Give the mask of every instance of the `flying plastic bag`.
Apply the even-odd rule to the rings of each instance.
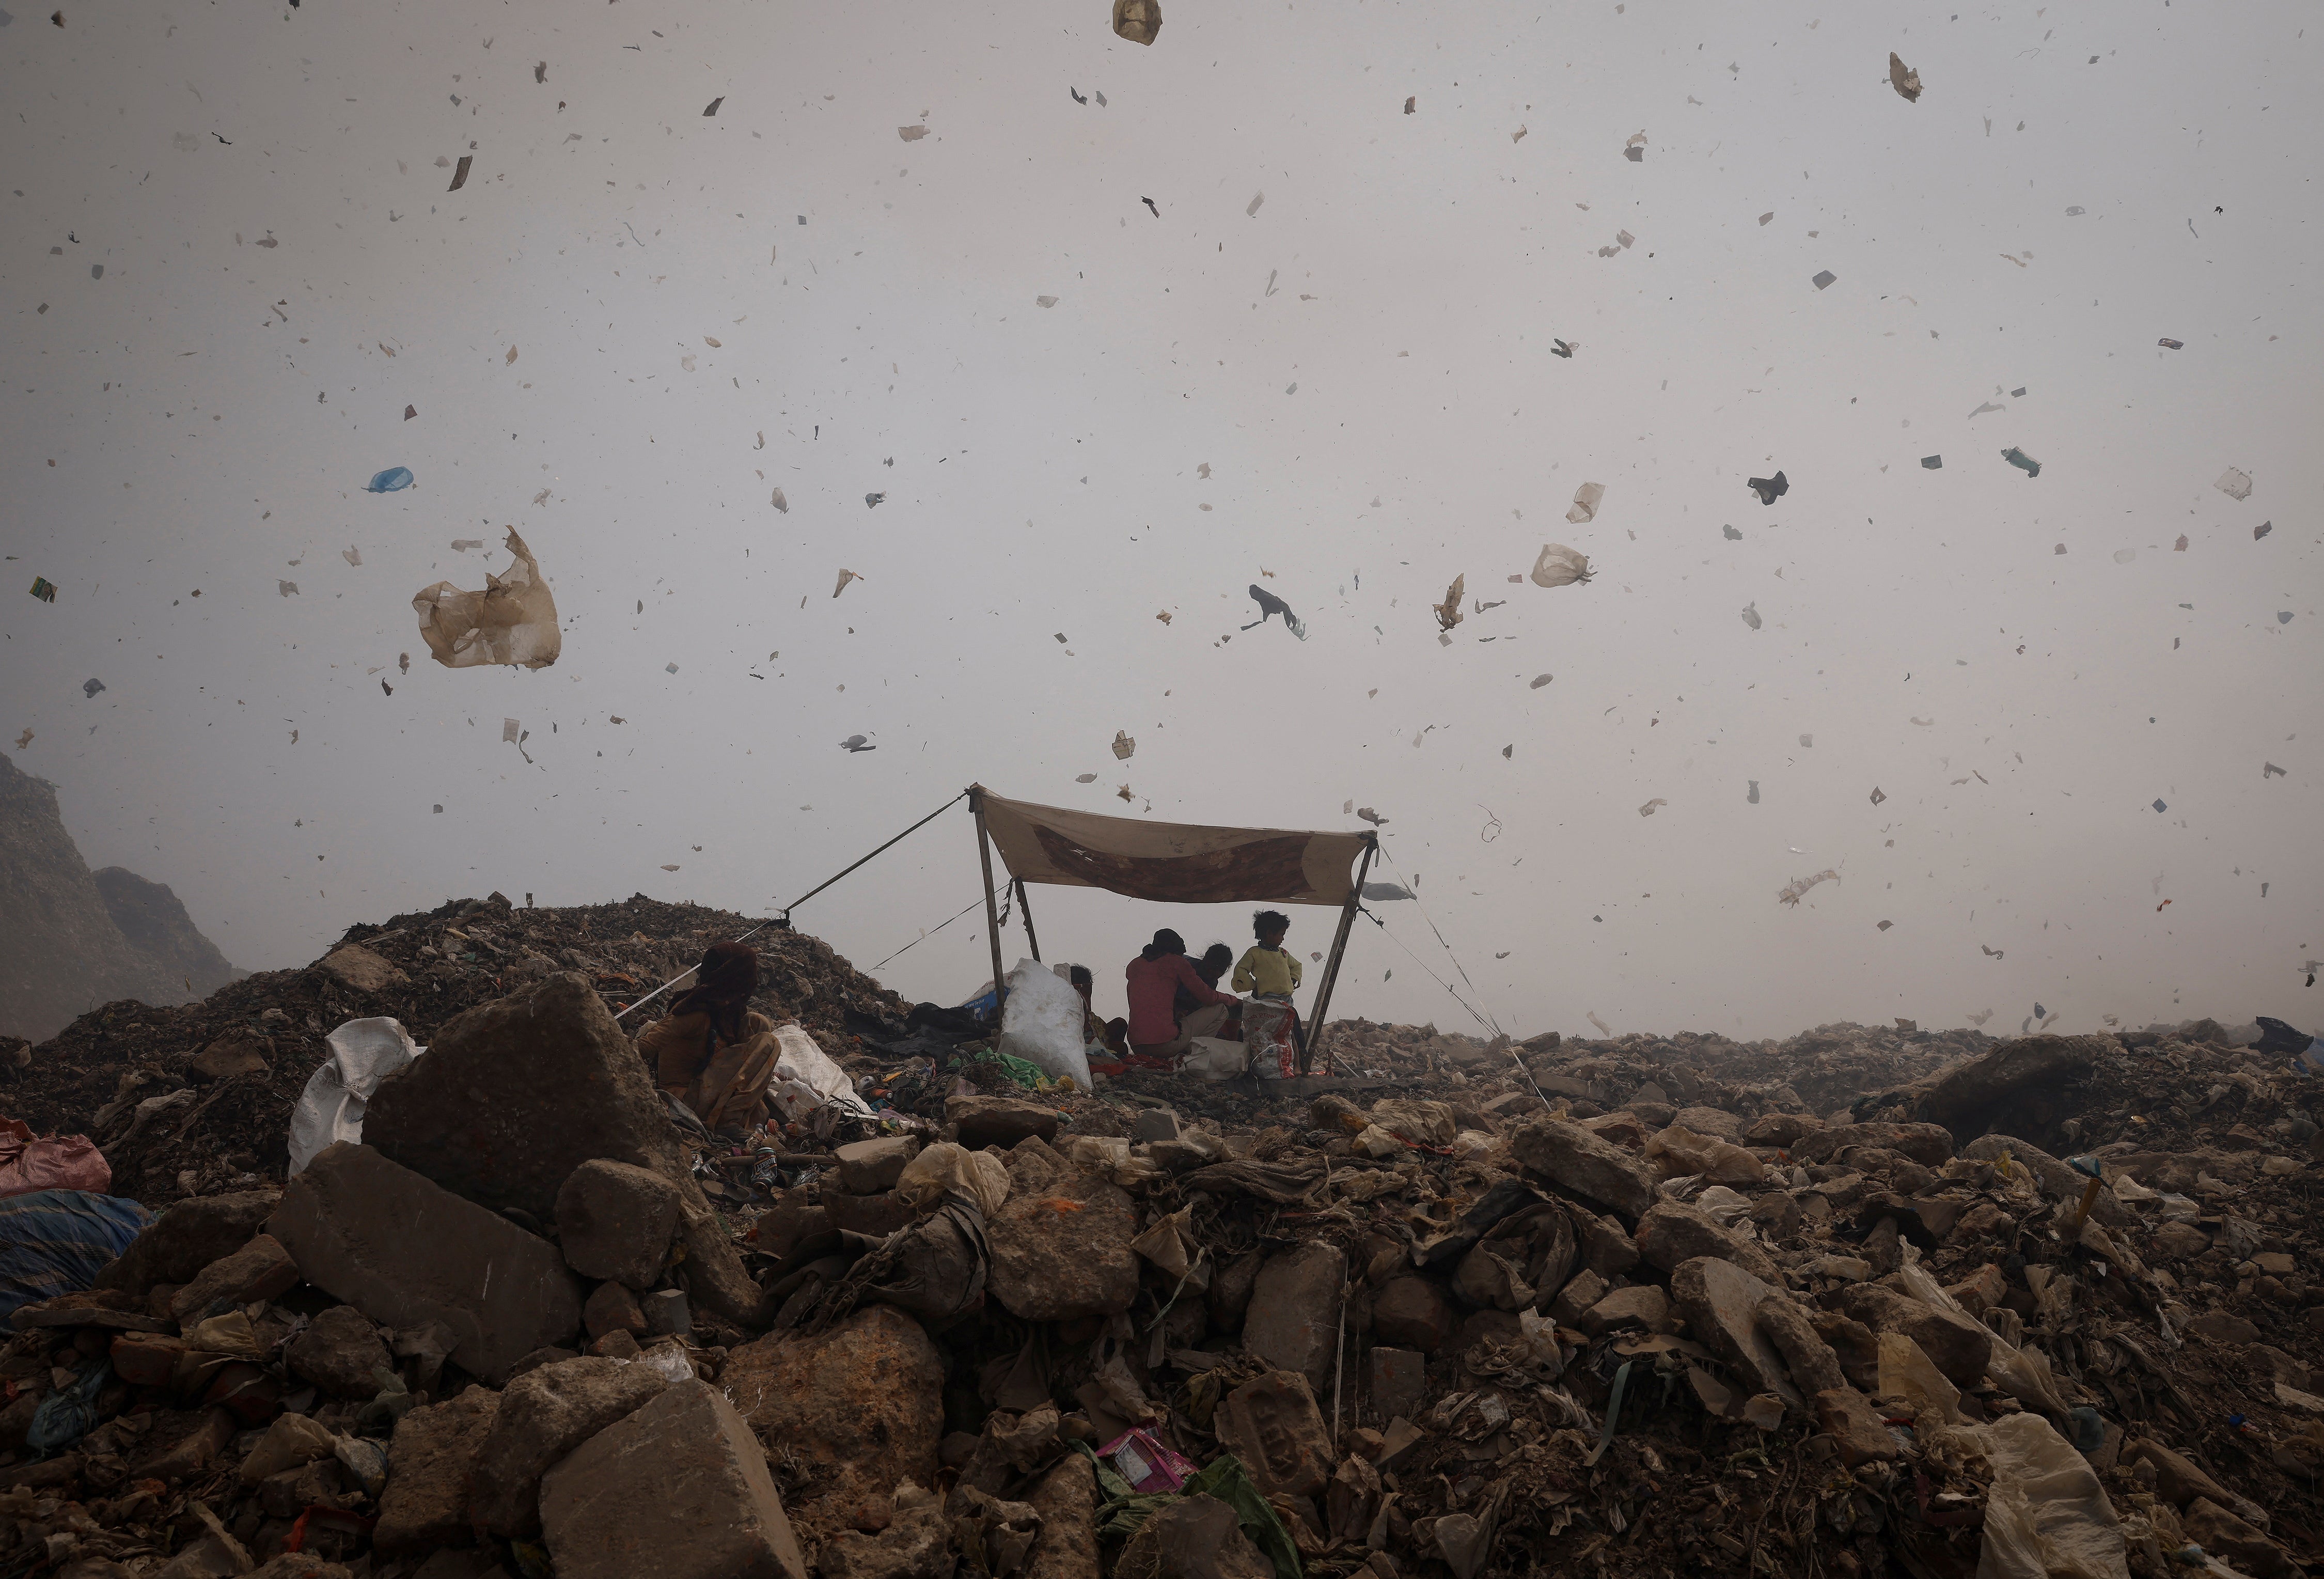
[[[411,602],[420,617],[421,634],[438,661],[451,669],[484,665],[519,665],[538,669],[555,663],[562,645],[555,604],[531,552],[512,528],[504,544],[516,560],[504,575],[487,574],[485,590],[469,593],[441,581],[420,592]]]
[[[1111,9],[1111,26],[1116,34],[1130,42],[1150,46],[1158,33],[1161,19],[1158,0],[1114,0]]]
[[[1554,587],[1590,581],[1593,577],[1587,557],[1564,545],[1551,543],[1544,546],[1530,574],[1530,578],[1536,585],[1545,587]]]
[[[401,1071],[423,1054],[396,1019],[364,1018],[343,1023],[326,1039],[330,1056],[311,1076],[291,1113],[289,1130],[290,1174],[300,1173],[320,1150],[338,1141],[361,1142],[367,1101],[386,1078]]]
[[[1584,483],[1577,490],[1566,516],[1568,522],[1578,524],[1587,523],[1593,520],[1605,491],[1603,485],[1596,483]]]
[[[1030,958],[1020,960],[1010,974],[997,1051],[1033,1063],[1052,1077],[1072,1079],[1077,1089],[1087,1093],[1093,1086],[1083,1035],[1084,1002],[1076,990],[1047,966]]]

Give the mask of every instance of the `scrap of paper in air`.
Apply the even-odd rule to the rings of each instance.
[[[447,192],[457,191],[462,189],[469,174],[473,162],[473,155],[462,154],[458,160],[455,174]]]

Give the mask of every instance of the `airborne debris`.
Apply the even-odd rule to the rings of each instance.
[[[458,159],[455,174],[447,191],[456,191],[462,189],[469,174],[473,162],[473,155],[464,154]]]
[[[1667,800],[1662,798],[1655,798],[1638,807],[1638,814],[1643,817],[1651,817],[1656,808],[1668,804]]]
[[[1117,760],[1127,760],[1133,755],[1136,748],[1135,741],[1123,731],[1118,730],[1111,748]]]
[[[1244,631],[1253,629],[1275,614],[1281,614],[1286,626],[1298,640],[1306,640],[1306,628],[1304,622],[1298,619],[1286,603],[1254,582],[1248,586],[1249,594],[1262,610],[1259,620],[1240,627]],[[1164,614],[1157,616],[1169,623],[1169,615]]]
[[[2042,465],[2015,446],[2001,451],[2006,461],[2012,466],[2025,472],[2030,479],[2039,476]]]
[[[55,604],[58,594],[58,586],[44,577],[37,576],[30,589],[30,595],[45,603]]]
[[[1570,523],[1585,524],[1593,521],[1605,492],[1604,486],[1597,483],[1584,483],[1577,490],[1565,518]]]
[[[1529,688],[1536,689],[1552,683],[1554,677],[1550,674],[1545,673],[1536,677],[1529,684]]]
[[[1825,881],[1840,881],[1840,875],[1835,869],[1828,868],[1805,878],[1794,879],[1778,893],[1779,903],[1796,908],[1804,894],[1815,886]]]
[[[2253,479],[2239,468],[2229,466],[2213,485],[2218,490],[2239,501],[2247,498],[2252,492]]]
[[[1382,826],[1390,819],[1377,813],[1371,807],[1360,807],[1356,808],[1354,815],[1376,826]]]
[[[1111,27],[1117,35],[1130,42],[1149,46],[1157,35],[1161,22],[1158,0],[1114,0],[1111,12]]]
[[[1752,604],[1748,604],[1741,612],[1741,618],[1749,628],[1755,631],[1762,629],[1762,619],[1756,608],[1756,599]]]
[[[2176,350],[2183,348],[2183,341],[2164,337],[2159,339],[2157,343],[2160,347]]]
[[[1593,577],[1587,557],[1563,544],[1550,543],[1544,546],[1530,573],[1530,578],[1537,586],[1549,587],[1588,583]]]
[[[875,745],[869,743],[867,736],[862,734],[855,734],[839,743],[840,748],[852,753],[879,749]]]
[[[1941,455],[1932,455],[1922,457],[1920,465],[1925,469],[1941,469]]]
[[[1836,275],[1829,271],[1821,271],[1812,278],[1812,283],[1820,291],[1826,289],[1836,281]]]
[[[84,697],[92,698],[96,695],[107,689],[102,681],[93,677],[84,682]]]
[[[838,574],[833,597],[836,598],[852,580],[861,578],[858,574],[849,569],[842,568]]]
[[[1771,506],[1776,499],[1784,495],[1788,491],[1788,482],[1784,473],[1779,469],[1772,478],[1753,477],[1747,479],[1747,485],[1758,497],[1764,506]]]
[[[364,491],[379,494],[398,491],[410,485],[414,479],[410,468],[398,466],[376,473],[364,487]]]
[[[875,507],[883,502],[887,496],[884,492],[873,492],[864,494],[864,502],[868,509]]]
[[[1465,573],[1456,577],[1450,585],[1443,603],[1433,606],[1442,631],[1449,633],[1464,616],[1461,606],[1465,586]]]
[[[1908,69],[1895,51],[1889,55],[1889,78],[1896,92],[1908,102],[1916,102],[1922,92],[1922,82],[1917,69]]]
[[[414,596],[411,605],[419,614],[422,637],[439,663],[451,668],[512,664],[536,669],[554,664],[561,649],[561,634],[553,596],[529,548],[512,528],[508,530],[504,545],[515,561],[503,575],[487,574],[485,589],[474,592],[459,590],[447,581],[438,582]]]

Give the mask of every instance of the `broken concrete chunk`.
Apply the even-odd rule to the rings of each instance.
[[[1329,1387],[1340,1331],[1342,1287],[1347,1278],[1346,1258],[1337,1247],[1323,1243],[1307,1243],[1268,1258],[1259,1270],[1242,1330],[1244,1351],[1277,1370],[1302,1372],[1317,1390]]]
[[[1814,1400],[1818,1427],[1831,1438],[1842,1464],[1852,1469],[1866,1464],[1893,1461],[1901,1455],[1901,1450],[1884,1422],[1861,1393],[1852,1387],[1843,1386],[1817,1391]]]
[[[442,1324],[457,1338],[451,1358],[471,1373],[493,1381],[527,1352],[569,1338],[580,1328],[581,1288],[555,1247],[492,1211],[453,1195],[366,1146],[341,1142],[327,1148],[291,1181],[268,1225],[309,1281],[391,1328]]]
[[[586,1356],[540,1366],[511,1382],[502,1395],[499,1409],[476,1458],[472,1500],[473,1520],[480,1530],[503,1537],[528,1537],[540,1528],[539,1502],[541,1476],[600,1431],[636,1411],[664,1390],[669,1380],[653,1366]]]
[[[1641,1256],[1650,1264],[1667,1271],[1696,1257],[1711,1256],[1732,1262],[1759,1280],[1779,1286],[1782,1280],[1779,1270],[1761,1247],[1722,1225],[1702,1209],[1663,1199],[1651,1206],[1639,1222],[1636,1241]]]
[[[1791,1377],[1803,1394],[1813,1395],[1849,1385],[1836,1353],[1821,1335],[1805,1310],[1787,1296],[1777,1292],[1764,1299],[1755,1313],[1757,1324],[1781,1353]]]
[[[392,986],[407,985],[410,978],[402,970],[381,956],[359,945],[345,945],[327,956],[318,967],[346,986],[360,993],[375,993]]]
[[[576,1168],[559,1188],[554,1210],[560,1247],[569,1266],[587,1278],[610,1279],[637,1290],[649,1289],[660,1276],[680,1214],[680,1194],[671,1180],[650,1169],[606,1159],[594,1159]]]
[[[540,1508],[547,1543],[559,1579],[631,1579],[650,1572],[660,1579],[807,1579],[807,1570],[759,1443],[736,1408],[706,1383],[692,1380],[674,1384],[636,1411],[604,1427],[543,1477]]]
[[[389,1451],[388,1483],[380,1501],[379,1522],[374,1533],[374,1549],[383,1556],[419,1556],[444,1547],[468,1545],[475,1539],[469,1516],[470,1486],[479,1453],[492,1427],[501,1398],[486,1387],[475,1386],[446,1403],[412,1408],[398,1421]]]
[[[373,1322],[352,1305],[336,1305],[318,1314],[288,1346],[284,1355],[290,1370],[329,1397],[368,1401],[380,1390],[374,1371],[393,1366],[393,1359]]]
[[[93,1287],[142,1293],[159,1284],[189,1284],[208,1266],[245,1245],[265,1224],[280,1198],[280,1192],[271,1189],[189,1198],[171,1204],[132,1242],[125,1252],[98,1273]]]
[[[1214,1427],[1222,1444],[1238,1455],[1255,1484],[1266,1495],[1314,1496],[1325,1490],[1336,1460],[1312,1389],[1304,1374],[1277,1370],[1234,1390],[1220,1406]]]
[[[1126,1312],[1138,1294],[1139,1262],[1130,1245],[1139,1233],[1137,1210],[1130,1196],[1111,1182],[1063,1164],[1047,1187],[1021,1191],[1013,1182],[1010,1200],[984,1224],[991,1254],[987,1289],[1009,1312],[1025,1320],[1053,1321]]]
[[[1636,1223],[1655,1201],[1655,1179],[1649,1170],[1627,1152],[1575,1123],[1542,1116],[1513,1129],[1508,1140],[1512,1153],[1525,1170],[1593,1204],[1610,1209],[1628,1223]]]
[[[845,1193],[856,1196],[876,1196],[894,1189],[904,1169],[919,1150],[918,1140],[907,1136],[887,1136],[851,1143],[835,1149],[837,1183]]]
[[[1233,1507],[1206,1494],[1172,1500],[1148,1519],[1125,1547],[1116,1569],[1159,1579],[1275,1579],[1276,1570],[1243,1532]],[[1117,4],[1137,4],[1139,0],[1117,0]]]
[[[1038,1137],[1046,1141],[1054,1139],[1063,1121],[1056,1110],[1032,1102],[1006,1097],[957,1096],[945,1101],[945,1122],[957,1127],[959,1143],[973,1151],[989,1147],[1012,1148],[1027,1137]]]
[[[1459,1323],[1459,1314],[1434,1282],[1416,1276],[1394,1279],[1379,1290],[1372,1302],[1372,1331],[1379,1340],[1434,1353],[1445,1344]]]
[[[1776,1393],[1789,1408],[1804,1410],[1805,1401],[1792,1383],[1780,1351],[1758,1326],[1757,1311],[1764,1299],[1779,1296],[1764,1282],[1729,1261],[1712,1257],[1701,1257],[1680,1263],[1671,1273],[1672,1301],[1687,1321],[1689,1332],[1730,1366],[1748,1394]]]
[[[171,1298],[171,1316],[182,1324],[199,1320],[219,1304],[237,1307],[257,1301],[272,1301],[301,1280],[300,1269],[288,1250],[271,1235],[260,1234],[241,1249],[211,1263]]]
[[[1849,1287],[1840,1292],[1840,1306],[1844,1313],[1878,1333],[1894,1333],[1913,1340],[1944,1377],[1959,1387],[1971,1387],[1982,1380],[1992,1351],[1992,1335],[1985,1327],[1954,1312],[1939,1309],[1875,1282]]]

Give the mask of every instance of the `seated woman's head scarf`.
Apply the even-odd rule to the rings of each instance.
[[[1185,947],[1183,938],[1172,929],[1163,928],[1155,933],[1152,942],[1141,948],[1141,958],[1151,961],[1167,955],[1184,955]]]
[[[758,985],[758,957],[756,951],[738,942],[721,942],[708,947],[696,969],[695,983],[671,1003],[672,1015],[707,1011],[716,1034],[728,1042],[742,1040],[748,1003]]]

